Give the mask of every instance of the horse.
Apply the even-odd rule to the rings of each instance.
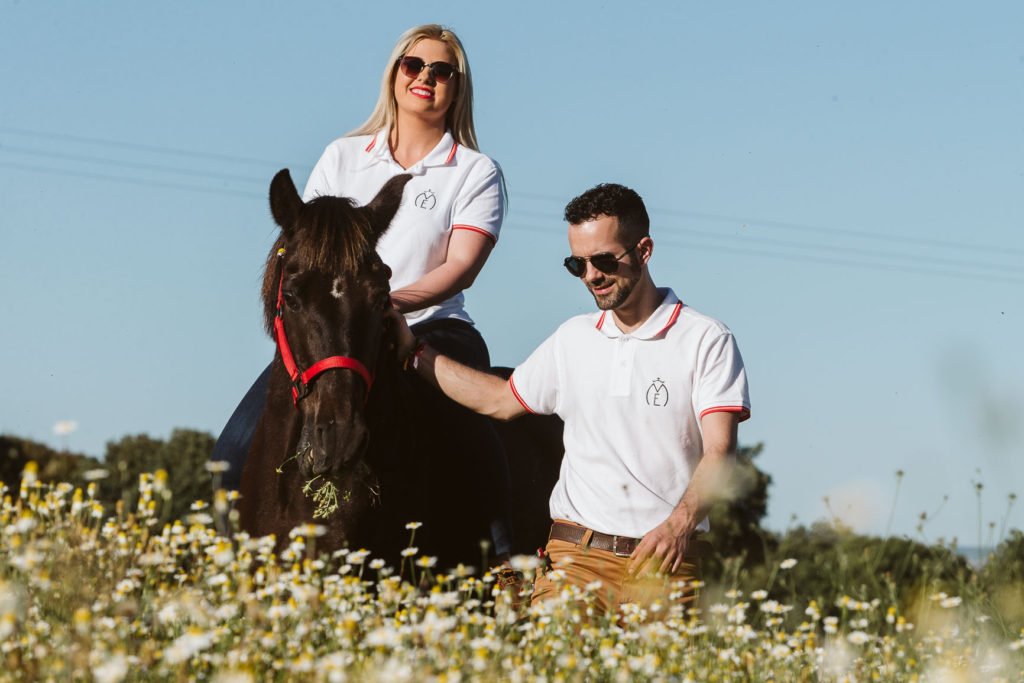
[[[480,542],[487,539],[496,495],[469,456],[450,443],[458,427],[438,419],[437,407],[449,400],[401,365],[387,314],[390,307],[389,271],[374,248],[397,212],[408,175],[398,175],[387,182],[372,201],[361,208],[345,197],[320,196],[304,204],[287,169],[278,172],[270,185],[270,212],[281,231],[268,256],[261,290],[265,327],[277,343],[264,410],[242,472],[239,509],[241,528],[252,535],[276,534],[279,549],[287,544],[291,529],[310,522],[321,526],[317,551],[364,548],[394,563],[409,543],[414,522],[416,547],[450,566],[488,561]],[[531,416],[496,425],[510,469],[514,553],[528,553],[544,543],[550,523],[546,504],[562,459],[561,421],[556,417]],[[508,377],[509,369],[494,370]]]

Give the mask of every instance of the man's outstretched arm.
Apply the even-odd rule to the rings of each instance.
[[[497,376],[473,369],[441,354],[429,347],[425,347],[419,355],[415,365],[418,374],[436,386],[449,397],[464,406],[481,414],[501,420],[510,420],[523,414],[527,411],[515,396],[508,382]],[[399,358],[406,358],[414,349],[416,342],[402,315],[396,312],[391,313],[399,341],[398,350]]]

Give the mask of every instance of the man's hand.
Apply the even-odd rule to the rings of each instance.
[[[508,420],[523,414],[526,410],[516,397],[507,381],[495,375],[476,370],[440,354],[429,346],[425,346],[415,366],[418,375],[437,387],[450,398],[471,410],[501,420]],[[393,308],[386,313],[386,318],[394,328],[396,357],[401,361],[408,360],[417,343],[402,314]]]
[[[634,575],[646,572],[674,573],[684,560],[688,543],[697,527],[710,510],[714,502],[730,495],[729,479],[732,459],[736,451],[738,412],[712,412],[701,418],[704,452],[680,501],[667,519],[643,537],[632,555],[627,571]]]
[[[415,337],[411,331],[403,315],[399,312],[397,308],[392,307],[386,314],[385,320],[389,322],[394,331],[396,343],[396,358],[401,360],[407,358],[412,351],[416,344]]]
[[[645,535],[632,554],[627,570],[628,574],[636,576],[652,573],[670,574],[676,572],[686,556],[686,552],[692,529],[685,529],[671,517]]]

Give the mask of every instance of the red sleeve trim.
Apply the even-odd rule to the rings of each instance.
[[[508,384],[512,391],[515,397],[523,407],[527,411],[532,414],[537,414],[523,399],[520,395],[515,386],[511,376],[508,381]]]
[[[451,162],[455,155],[458,145],[457,143],[453,143],[453,145],[445,163],[447,164]]]
[[[497,239],[494,235],[485,230],[478,228],[474,226],[466,225],[453,225],[451,230],[469,230],[483,235],[489,238],[493,242],[491,244],[496,243]]]
[[[369,152],[373,149],[376,143],[379,134],[375,135],[367,147],[366,147],[364,151]]]
[[[750,418],[750,409],[742,406],[722,406],[709,408],[700,413],[701,420],[706,415],[717,412],[735,412],[740,413],[739,420],[741,422]]]

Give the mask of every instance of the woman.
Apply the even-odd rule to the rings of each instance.
[[[411,325],[428,321],[457,321],[443,325],[450,330],[476,333],[463,308],[462,290],[471,285],[495,245],[503,214],[502,178],[498,165],[477,150],[472,114],[472,90],[469,68],[462,46],[454,34],[434,24],[411,29],[400,38],[389,60],[376,109],[364,125],[329,145],[310,176],[303,198],[307,201],[319,195],[345,195],[361,204],[368,203],[388,178],[400,173],[411,173],[413,178],[404,190],[405,200],[390,228],[378,244],[378,252],[393,271],[391,283],[393,301]],[[477,351],[487,352],[481,339]]]
[[[404,190],[402,205],[390,227],[376,247],[382,259],[392,270],[391,287],[394,306],[405,315],[414,333],[442,352],[478,368],[490,367],[487,347],[464,310],[462,291],[472,284],[496,243],[504,212],[504,184],[499,166],[477,150],[472,108],[472,81],[466,53],[454,33],[436,24],[412,28],[400,37],[385,67],[380,96],[372,115],[361,127],[328,145],[309,178],[302,198],[306,201],[321,195],[348,196],[361,206],[373,198],[386,181],[400,172],[413,175]],[[219,436],[212,459],[231,463],[223,478],[224,488],[237,488],[249,446],[263,409],[269,377],[269,366],[251,387]],[[482,456],[487,478],[496,483],[503,508],[507,505],[508,473],[501,447],[489,423],[464,410],[458,418],[470,422],[462,438]],[[491,525],[497,553],[508,551],[510,540],[501,513]]]

